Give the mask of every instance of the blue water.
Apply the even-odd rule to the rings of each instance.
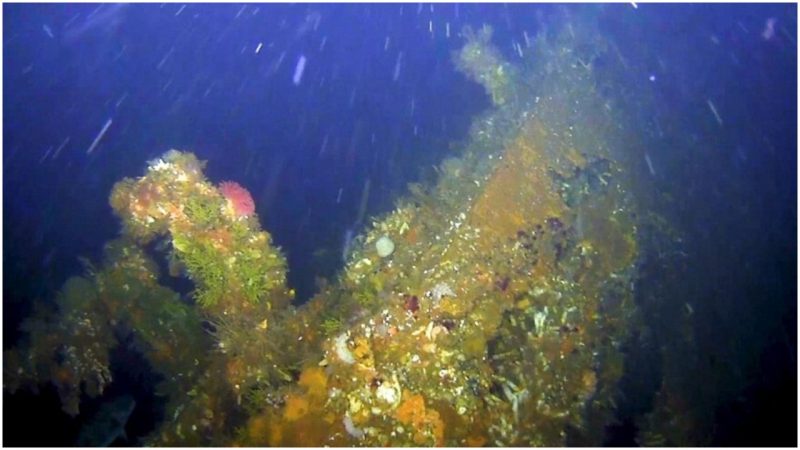
[[[587,8],[553,5],[303,5],[89,4],[3,5],[3,348],[9,348],[21,337],[16,325],[30,313],[33,300],[50,301],[65,279],[84,270],[78,256],[98,260],[104,243],[120,232],[107,200],[114,181],[143,173],[147,161],[172,148],[192,151],[208,162],[206,174],[213,181],[236,180],[252,192],[261,222],[289,258],[289,280],[301,303],[312,296],[322,278],[333,279],[341,268],[347,241],[363,224],[358,215],[364,186],[369,183],[366,217],[389,211],[411,181],[435,181],[434,166],[466,140],[471,119],[492,105],[482,88],[455,71],[450,54],[464,44],[456,33],[465,25],[492,24],[493,42],[513,64],[519,61],[513,45]],[[713,444],[796,445],[797,149],[797,11],[795,5],[624,5],[590,7],[627,66],[597,64],[598,73],[618,89],[602,94],[632,113],[646,150],[637,168],[650,206],[687,231],[668,268],[645,264],[637,299],[652,333],[629,357],[641,363],[622,380],[627,395],[619,406],[620,425],[609,430],[608,444],[632,445],[637,418],[648,411],[663,371],[657,353],[674,339],[671,318],[690,310],[700,351],[684,364],[708,384]],[[46,388],[39,394],[4,394],[4,444],[71,445],[81,424],[61,413],[54,393]],[[148,433],[159,416],[144,373],[138,377],[119,374],[112,391],[138,386],[137,402],[127,444]],[[33,420],[47,421],[51,432],[33,437],[18,426]],[[118,365],[136,365],[137,354],[118,354]]]

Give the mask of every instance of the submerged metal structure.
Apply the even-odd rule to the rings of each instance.
[[[293,292],[285,282],[286,261],[253,214],[245,214],[202,174],[203,164],[190,153],[171,151],[151,164],[145,176],[118,182],[109,200],[123,224],[122,238],[108,244],[104,261],[67,282],[58,297],[58,311],[39,310],[24,324],[29,336],[23,346],[5,353],[5,389],[51,382],[59,389],[65,412],[78,414],[80,394],[99,395],[110,381],[109,353],[122,337],[133,339],[154,369],[165,376],[157,391],[169,399],[164,421],[147,442],[153,445],[172,445],[561,446],[568,443],[601,444],[604,427],[613,419],[615,387],[623,372],[622,344],[638,323],[633,293],[639,247],[637,205],[633,196],[624,149],[634,137],[618,124],[623,119],[601,94],[592,70],[595,59],[608,50],[602,36],[588,27],[567,26],[532,40],[520,65],[508,63],[491,43],[491,28],[463,32],[467,43],[454,57],[457,68],[485,87],[495,106],[473,122],[469,144],[439,166],[440,178],[433,186],[413,185],[389,215],[374,218],[338,279],[301,307],[292,305]],[[148,243],[169,242],[169,275],[189,277],[196,286],[191,305],[159,281],[160,271]]]

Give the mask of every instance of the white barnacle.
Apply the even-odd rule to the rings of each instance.
[[[511,404],[514,417],[515,423],[519,422],[519,405],[529,398],[530,394],[528,389],[519,390],[519,388],[508,380],[507,383],[502,384],[502,387],[504,394]]]
[[[540,335],[544,329],[544,326],[547,314],[546,310],[542,311],[537,311],[534,315],[534,324],[536,332]]]
[[[427,340],[432,340],[431,334],[434,326],[434,324],[432,320],[431,322],[429,322],[425,330],[425,336],[429,339]]]
[[[354,264],[354,269],[359,269],[365,266],[368,266],[366,267],[372,266],[372,261],[368,258],[364,258],[358,261],[357,261],[355,265]]]
[[[364,431],[356,427],[353,422],[349,414],[345,414],[343,420],[343,424],[348,434],[353,437],[357,439],[362,439],[365,435]]]
[[[399,397],[399,393],[391,383],[382,383],[376,390],[376,397],[386,403],[391,404],[396,403]]]
[[[427,296],[432,298],[438,303],[442,298],[446,296],[451,297],[455,297],[456,295],[452,288],[447,284],[443,282],[440,282],[427,292]]]
[[[173,421],[176,420],[186,405],[182,404],[175,409],[173,416]]]
[[[347,345],[348,334],[345,332],[336,337],[334,341],[334,351],[338,358],[343,362],[349,365],[355,363],[356,359],[350,351]]]
[[[159,171],[168,170],[172,168],[172,164],[164,161],[163,159],[159,158],[150,162],[150,170],[155,171]]]
[[[409,230],[409,225],[408,223],[404,221],[400,227],[398,231],[399,234],[402,234]]]

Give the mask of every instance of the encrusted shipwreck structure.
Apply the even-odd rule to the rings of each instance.
[[[172,151],[151,165],[144,177],[117,183],[110,201],[124,224],[122,237],[108,245],[105,262],[66,284],[57,301],[60,311],[40,311],[24,325],[30,334],[25,346],[6,353],[6,388],[53,381],[59,389],[66,412],[77,413],[80,394],[99,395],[110,380],[107,355],[123,334],[137,341],[155,370],[166,376],[158,391],[169,398],[164,422],[148,439],[154,445],[438,445],[461,446],[598,444],[613,412],[614,388],[624,369],[620,346],[636,324],[632,290],[638,252],[636,210],[629,188],[621,146],[629,138],[617,124],[620,119],[600,94],[592,73],[592,59],[605,50],[596,33],[566,29],[556,34],[538,36],[525,51],[534,63],[523,69],[513,67],[489,41],[490,29],[468,34],[466,49],[455,55],[457,67],[485,86],[496,107],[474,122],[470,142],[459,155],[443,161],[436,186],[414,185],[388,216],[375,219],[338,280],[301,307],[291,305],[293,293],[285,283],[286,261],[252,215],[238,215],[220,190],[203,177],[201,164],[192,154]],[[158,267],[148,254],[155,241],[170,243],[170,275],[187,275],[196,285],[192,305],[158,282]],[[395,244],[393,251],[378,253],[376,242]]]

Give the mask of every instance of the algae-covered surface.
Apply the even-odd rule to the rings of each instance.
[[[363,215],[371,183],[364,184],[357,229],[348,229],[340,271],[318,282],[312,298],[300,302],[287,274],[293,269],[267,226],[252,193],[236,182],[212,178],[212,161],[204,161],[189,147],[168,150],[112,185],[107,199],[121,230],[98,258],[84,260],[82,273],[68,279],[49,302],[39,302],[20,326],[24,337],[3,350],[5,395],[53,388],[65,415],[84,418],[84,405],[106,397],[115,384],[113,357],[122,348],[142,359],[157,381],[150,387],[162,402],[152,428],[135,443],[158,446],[553,446],[613,444],[613,427],[633,426],[625,442],[646,445],[705,445],[713,442],[714,402],[724,390],[698,387],[712,380],[688,380],[679,367],[687,367],[696,375],[713,373],[703,358],[712,353],[695,316],[702,307],[690,291],[670,287],[693,278],[685,269],[687,227],[678,216],[657,206],[673,194],[652,187],[656,173],[649,148],[653,130],[641,130],[639,112],[656,107],[657,96],[612,91],[630,85],[623,70],[634,65],[603,27],[601,9],[583,8],[556,13],[558,20],[513,42],[513,53],[502,51],[492,24],[446,26],[447,39],[458,39],[459,48],[444,59],[488,98],[488,108],[472,118],[467,136],[434,165],[433,174],[408,185],[382,214]],[[625,390],[652,359],[660,361],[644,403],[626,399]],[[296,36],[318,27],[320,13],[307,15]],[[300,85],[306,62],[303,56],[295,67],[293,84]],[[661,127],[678,126],[667,114]],[[715,105],[708,102],[716,121],[722,123]],[[393,69],[397,80],[403,55]],[[688,366],[685,355],[697,355]]]

